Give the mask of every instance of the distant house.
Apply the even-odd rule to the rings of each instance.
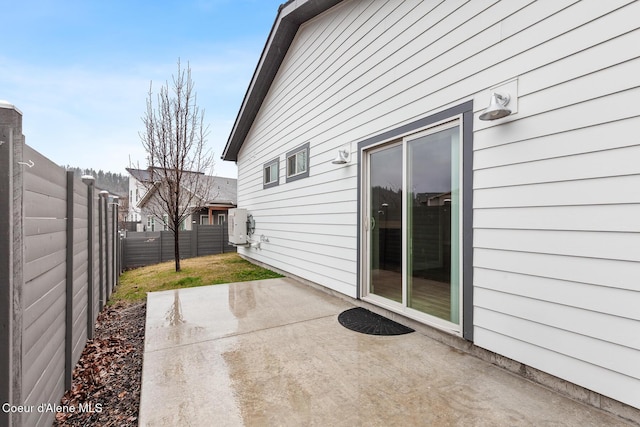
[[[147,169],[143,169],[125,168],[129,174],[129,184],[128,188],[129,194],[129,205],[127,217],[127,222],[140,224],[137,231],[143,231],[142,229],[144,221],[142,211],[138,204],[146,192],[146,188],[143,183],[150,181],[150,173]]]
[[[221,224],[227,221],[227,210],[236,206],[237,180],[233,178],[207,176],[203,175],[200,179],[204,181],[205,193],[196,195],[192,202],[190,217],[182,223],[182,229],[187,230],[192,229],[192,224],[206,225],[211,224]],[[151,214],[148,205],[154,196],[155,188],[148,185],[151,181],[152,174],[150,169],[139,169],[127,168],[129,175],[129,211],[126,219],[131,222],[138,222],[137,231],[160,231],[168,229],[166,216],[161,217]],[[185,187],[186,192],[193,190]]]
[[[227,220],[227,213],[229,209],[237,206],[237,180],[232,178],[205,176],[208,193],[201,196],[198,206],[199,209],[194,211],[192,215],[192,223],[195,222],[201,225],[214,224],[224,224]]]
[[[241,255],[442,331],[455,339],[583,387],[594,402],[617,401],[640,409],[640,143],[637,135],[640,128],[640,1],[459,1],[295,0],[281,5],[222,156],[237,163],[239,173],[238,202],[255,220],[254,245],[237,248]]]

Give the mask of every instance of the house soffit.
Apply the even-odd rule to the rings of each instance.
[[[301,24],[317,16],[344,0],[291,0],[281,5],[262,53],[255,70],[221,157],[224,160],[237,161],[237,155],[253,123],[286,54]]]

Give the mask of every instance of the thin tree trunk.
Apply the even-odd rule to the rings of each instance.
[[[174,245],[175,267],[175,271],[177,272],[181,271],[180,263],[179,244],[179,231],[177,227],[174,233]]]

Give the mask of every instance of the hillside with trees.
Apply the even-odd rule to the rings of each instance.
[[[75,176],[79,178],[84,175],[90,175],[96,178],[95,186],[99,188],[108,191],[113,194],[125,197],[128,195],[128,175],[124,175],[119,173],[105,172],[101,170],[96,171],[91,168],[85,169],[77,167],[63,166],[67,171],[73,171]]]

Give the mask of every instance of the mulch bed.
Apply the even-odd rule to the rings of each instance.
[[[71,389],[66,392],[61,401],[62,406],[86,409],[81,412],[58,412],[53,426],[86,426],[90,425],[109,426],[137,426],[139,409],[146,311],[146,302],[133,304],[119,304],[105,307],[98,317],[93,340],[88,341],[79,361],[74,370]]]

